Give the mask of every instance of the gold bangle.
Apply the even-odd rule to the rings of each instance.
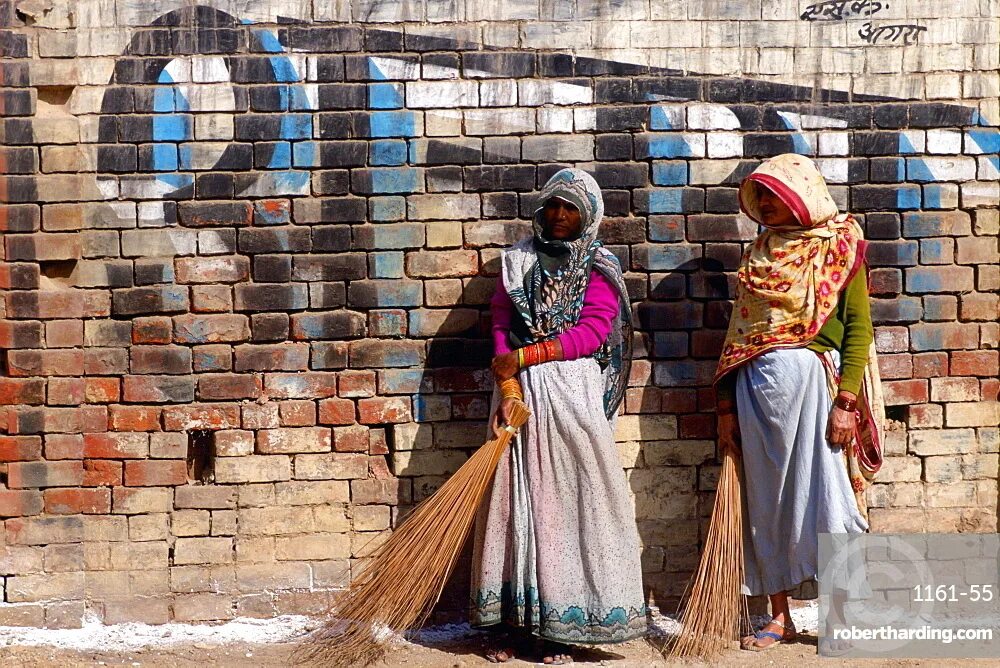
[[[517,351],[518,364],[519,368],[524,368],[525,364],[523,348],[519,348]]]
[[[511,378],[503,381],[499,384],[502,398],[512,398],[522,400],[523,396],[519,381],[515,378]]]

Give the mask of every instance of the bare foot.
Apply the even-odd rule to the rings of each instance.
[[[486,653],[485,658],[491,663],[505,663],[516,658],[516,653],[514,649],[507,647],[509,648],[496,649],[492,649]]]
[[[572,664],[573,660],[572,656],[569,652],[569,647],[563,644],[549,641],[544,642],[544,654],[543,663],[546,665],[563,665]]]

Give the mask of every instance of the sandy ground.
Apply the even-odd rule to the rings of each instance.
[[[263,645],[241,642],[220,647],[201,644],[183,644],[130,651],[78,651],[38,646],[16,646],[0,649],[0,662],[5,668],[47,666],[139,666],[158,667],[231,666],[290,666],[292,653],[296,645],[294,641]],[[928,660],[846,661],[817,658],[815,637],[805,636],[799,642],[782,646],[763,653],[750,653],[734,649],[714,665],[737,666],[802,667],[818,661],[831,666],[882,666],[886,667],[923,666],[947,667],[997,665],[995,661]],[[420,666],[431,668],[465,668],[469,666],[491,666],[482,657],[488,643],[483,636],[431,646],[410,643],[393,651],[384,665],[392,668]],[[598,652],[577,655],[575,664],[636,668],[651,666],[693,666],[708,665],[700,662],[667,662],[647,642],[635,641],[615,648],[614,652]],[[507,664],[513,666],[526,666],[534,664],[520,659]]]
[[[0,665],[4,668],[25,667],[118,666],[162,668],[206,666],[283,667],[295,665],[293,654],[307,632],[317,625],[317,621],[302,617],[285,617],[272,620],[243,620],[220,626],[169,625],[156,627],[137,625],[106,627],[96,624],[74,631],[53,631],[0,628]],[[398,641],[383,665],[389,667],[465,668],[472,666],[491,666],[482,656],[496,641],[490,634],[470,630],[466,624],[430,628],[406,641]],[[733,649],[713,665],[736,666],[801,667],[819,662],[832,666],[896,667],[923,666],[944,667],[998,665],[996,661],[950,660],[838,660],[817,658],[815,633],[802,633],[797,641],[760,653],[752,653]],[[645,668],[649,666],[701,666],[710,664],[694,661],[665,661],[652,641],[632,641],[605,651],[579,651],[575,653],[576,664],[622,668]],[[513,667],[533,665],[531,656],[508,663]],[[266,643],[254,642],[261,638],[269,639]],[[809,628],[804,619],[803,628]]]

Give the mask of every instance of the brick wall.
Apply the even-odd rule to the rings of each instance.
[[[737,214],[736,184],[764,157],[792,150],[816,156],[840,206],[859,215],[872,242],[873,309],[892,425],[885,469],[869,496],[874,530],[995,531],[997,515],[998,383],[999,5],[994,1],[856,3],[868,16],[786,0],[651,3],[635,0],[448,2],[425,0],[146,2],[140,0],[0,1],[0,230],[3,234],[0,406],[0,624],[74,626],[88,610],[107,622],[193,620],[320,610],[368,545],[405,508],[434,490],[483,438],[490,386],[487,308],[502,247],[525,234],[534,190],[568,163],[591,170],[604,189],[607,215],[601,236],[626,267],[637,333],[635,362],[617,438],[635,499],[651,601],[671,601],[694,565],[715,478],[711,376],[723,336],[737,259],[756,229]]]

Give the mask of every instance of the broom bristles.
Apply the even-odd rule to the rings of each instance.
[[[487,441],[434,494],[419,504],[382,545],[377,548],[347,590],[337,596],[330,611],[331,619],[302,645],[297,653],[298,660],[333,666],[370,665],[385,655],[390,634],[385,629],[402,632],[421,624],[430,613],[440,596],[471,530],[481,502],[492,480],[501,456],[514,434],[505,430],[501,436]],[[516,429],[526,422],[530,414],[523,403],[516,402],[510,416],[510,426]]]
[[[737,640],[749,617],[742,586],[744,578],[742,505],[738,463],[730,451],[725,452],[706,541],[698,568],[691,582],[688,596],[680,619],[682,629],[669,648],[669,657],[698,657],[709,660],[722,653],[732,641]]]

